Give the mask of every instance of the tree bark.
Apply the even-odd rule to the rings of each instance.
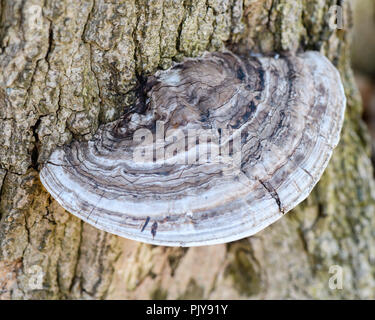
[[[5,299],[109,299],[246,298],[375,298],[375,191],[367,131],[361,119],[361,102],[353,79],[349,57],[351,15],[350,1],[300,0],[82,0],[0,0],[0,196],[0,298]],[[137,83],[160,68],[165,68],[187,56],[197,56],[206,51],[218,51],[226,47],[238,53],[251,51],[265,54],[317,50],[325,54],[340,70],[348,99],[348,107],[341,141],[321,181],[307,200],[281,220],[253,237],[229,244],[185,249],[152,246],[120,238],[93,228],[66,212],[43,188],[38,177],[38,171],[53,149],[75,139],[83,140],[91,138],[100,124],[114,120],[133,103]],[[344,16],[344,30],[334,30],[329,27],[329,7],[342,4]],[[328,286],[334,265],[343,269],[343,286],[340,290]]]

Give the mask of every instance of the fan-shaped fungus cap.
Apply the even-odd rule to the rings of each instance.
[[[154,244],[173,246],[191,246],[223,243],[253,235],[277,220],[307,197],[320,178],[339,140],[345,110],[346,100],[338,71],[325,57],[314,51],[284,58],[258,57],[239,57],[229,52],[218,53],[207,53],[201,58],[189,59],[148,79],[143,100],[139,99],[133,110],[117,121],[100,127],[94,138],[88,142],[76,142],[54,151],[41,170],[41,181],[54,198],[68,211],[100,229],[128,238]]]

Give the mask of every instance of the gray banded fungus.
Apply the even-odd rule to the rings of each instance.
[[[172,246],[191,246],[224,243],[253,235],[277,220],[307,197],[320,178],[339,140],[346,104],[344,92],[339,73],[325,57],[315,51],[281,58],[263,57],[240,57],[226,51],[219,53],[207,53],[200,58],[189,59],[149,78],[133,108],[118,120],[100,127],[92,140],[87,142],[74,142],[53,152],[40,173],[41,181],[54,198],[68,211],[98,228],[124,237],[148,243]]]

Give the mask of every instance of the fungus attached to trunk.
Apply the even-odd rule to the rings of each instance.
[[[158,71],[144,86],[144,93],[132,110],[115,122],[101,126],[90,142],[75,142],[54,151],[40,172],[41,181],[54,198],[68,211],[100,229],[128,238],[154,244],[174,246],[190,246],[223,243],[247,237],[263,229],[277,220],[307,197],[320,178],[339,140],[346,104],[344,92],[338,72],[326,58],[315,51],[282,58],[260,57],[239,57],[229,52],[207,53],[202,58],[188,59],[166,71]]]

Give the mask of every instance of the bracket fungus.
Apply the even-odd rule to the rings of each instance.
[[[124,237],[148,243],[171,246],[191,246],[224,243],[252,235],[274,222],[305,199],[319,180],[339,140],[346,104],[344,91],[338,70],[319,52],[308,52],[286,57],[240,56],[227,51],[205,54],[199,58],[190,58],[164,71],[159,71],[147,80],[135,105],[118,120],[100,127],[91,141],[75,142],[54,151],[40,172],[41,182],[55,199],[68,211],[98,228]]]

